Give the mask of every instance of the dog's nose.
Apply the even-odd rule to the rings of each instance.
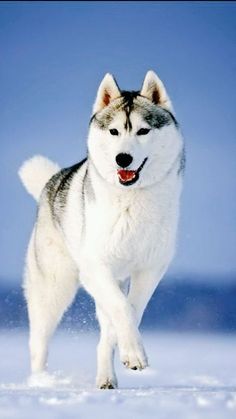
[[[123,168],[125,168],[129,166],[132,162],[133,161],[133,157],[129,154],[123,153],[121,153],[116,156],[116,161],[119,166]]]

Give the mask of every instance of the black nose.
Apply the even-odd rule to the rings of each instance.
[[[133,157],[129,154],[123,153],[121,153],[116,156],[116,161],[119,166],[123,168],[125,168],[129,166],[132,162],[133,161]]]

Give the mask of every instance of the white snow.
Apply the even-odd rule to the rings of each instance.
[[[58,332],[51,342],[49,362],[49,374],[28,378],[29,368],[27,332],[3,331],[0,334],[0,419],[68,419],[72,418],[81,419],[119,418],[126,419],[146,418],[171,419],[232,419],[236,417],[236,337],[224,335],[193,335],[189,333],[169,334],[157,333],[144,335],[144,341],[151,367],[142,372],[125,370],[117,357],[116,361],[119,385],[119,390],[97,390],[94,385],[95,377],[97,332],[87,334],[62,331]]]

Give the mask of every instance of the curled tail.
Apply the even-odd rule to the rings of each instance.
[[[38,201],[42,191],[45,185],[50,178],[56,173],[60,170],[59,165],[42,156],[36,155],[30,159],[25,161],[19,170],[18,174],[27,191]]]

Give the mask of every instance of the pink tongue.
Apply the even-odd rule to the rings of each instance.
[[[125,181],[129,181],[133,179],[135,177],[136,173],[136,172],[131,170],[127,170],[121,169],[122,170],[118,170],[118,174],[121,180],[125,182]]]

